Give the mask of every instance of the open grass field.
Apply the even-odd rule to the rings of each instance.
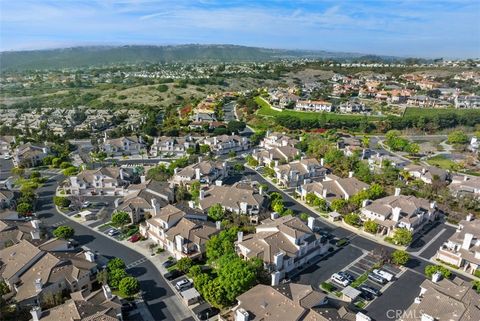
[[[448,170],[449,170],[456,165],[456,163],[450,159],[442,155],[438,155],[427,159],[427,163],[431,164],[429,165],[437,166],[443,169]]]
[[[460,115],[472,113],[472,114],[476,113],[480,113],[480,110],[466,109],[459,109],[447,108],[443,109],[439,108],[421,108],[409,107],[405,109],[404,117],[416,117],[425,116],[440,115],[451,114],[453,113],[457,115]]]
[[[376,116],[354,115],[349,115],[330,113],[308,112],[289,110],[278,111],[273,109],[270,104],[260,97],[255,98],[256,103],[261,107],[257,112],[258,115],[269,117],[273,117],[281,115],[286,115],[293,116],[297,117],[301,119],[318,119],[324,115],[325,115],[327,121],[330,120],[359,120],[365,118],[371,121],[384,119],[382,117]]]

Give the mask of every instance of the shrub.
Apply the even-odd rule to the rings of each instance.
[[[74,230],[72,227],[68,226],[58,226],[53,232],[54,236],[58,238],[64,239],[68,239],[72,237],[74,234]]]
[[[396,250],[392,253],[391,260],[394,264],[401,265],[405,265],[409,260],[410,259],[410,255],[405,251],[401,250]]]
[[[435,272],[440,272],[444,278],[449,278],[451,275],[451,271],[448,269],[442,266],[434,265],[427,265],[425,268],[425,275],[429,278],[431,278],[433,274],[437,273]]]
[[[127,296],[131,296],[137,293],[138,293],[139,289],[140,289],[138,280],[136,278],[129,276],[127,276],[120,281],[118,287],[121,293]]]
[[[71,202],[68,198],[60,196],[54,196],[54,203],[56,206],[63,207],[67,207],[69,206]]]

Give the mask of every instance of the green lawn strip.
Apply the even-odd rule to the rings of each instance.
[[[358,287],[362,284],[367,280],[369,271],[367,271],[356,279],[355,281],[350,284],[351,287],[356,288]]]
[[[426,160],[430,165],[437,166],[444,169],[448,170],[452,168],[452,166],[455,166],[456,164],[455,162],[450,159],[446,158],[446,157],[441,155],[437,155]]]

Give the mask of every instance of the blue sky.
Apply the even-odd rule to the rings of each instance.
[[[404,56],[437,57],[480,57],[480,1],[454,0],[449,1],[433,0],[400,0],[376,1],[346,0],[328,1],[316,0],[291,1],[274,0],[254,1],[206,0],[200,1],[172,0],[0,0],[0,51],[64,47],[80,45],[162,44],[200,43],[205,44],[234,44],[273,48],[329,50]]]

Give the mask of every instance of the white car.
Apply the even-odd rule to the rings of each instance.
[[[7,154],[5,155],[4,156],[4,160],[8,160],[12,158],[12,156],[8,154]]]
[[[394,276],[390,273],[387,272],[383,270],[377,269],[375,269],[371,272],[374,274],[383,278],[388,281],[392,281],[392,280]]]
[[[179,291],[183,291],[183,290],[191,287],[191,283],[188,279],[184,279],[179,281],[178,281],[175,286]]]
[[[334,273],[331,277],[330,279],[334,282],[343,286],[348,286],[350,283],[350,281],[340,275],[336,273]]]

